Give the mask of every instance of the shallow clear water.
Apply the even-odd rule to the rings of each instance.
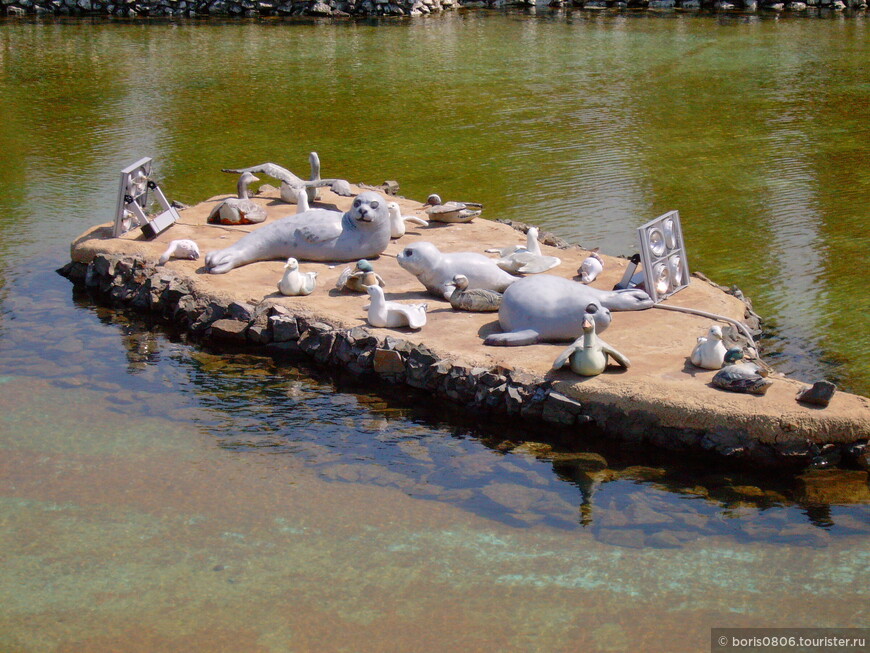
[[[0,650],[421,650],[703,650],[712,626],[866,625],[869,516],[866,476],[779,478],[712,469],[702,462],[667,457],[594,438],[572,442],[559,433],[512,425],[487,425],[431,408],[419,394],[393,396],[352,380],[275,365],[270,359],[210,352],[144,320],[98,307],[52,271],[67,261],[68,242],[92,224],[111,220],[119,168],[141,156],[154,156],[167,194],[188,203],[232,189],[234,181],[219,168],[272,161],[303,169],[310,149],[319,151],[325,173],[371,183],[397,178],[406,197],[430,194],[484,202],[487,215],[535,222],[565,238],[614,253],[632,253],[636,226],[672,207],[681,211],[692,268],[744,289],[773,326],[767,342],[778,367],[809,379],[823,371],[846,388],[868,394],[866,296],[858,263],[868,251],[868,31],[864,17],[823,20],[543,13],[539,15],[471,13],[406,23],[239,23],[7,22],[0,24],[0,330],[0,551]]]

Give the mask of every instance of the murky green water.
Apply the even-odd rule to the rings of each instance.
[[[768,346],[777,367],[809,380],[822,374],[863,395],[870,389],[866,293],[861,264],[868,251],[870,77],[866,18],[816,20],[544,13],[537,15],[470,14],[381,23],[0,23],[0,512],[0,650],[417,651],[705,650],[711,626],[866,626],[868,487],[860,473],[780,479],[719,470],[595,439],[570,443],[556,433],[484,425],[434,410],[417,396],[389,397],[357,382],[274,365],[269,359],[211,353],[145,321],[97,307],[52,271],[68,259],[68,242],[90,225],[112,219],[119,168],[141,156],[154,156],[167,194],[186,203],[233,189],[221,167],[273,161],[302,170],[310,150],[319,151],[326,174],[372,183],[397,178],[408,197],[441,196],[482,201],[489,216],[533,221],[563,237],[615,253],[632,253],[635,227],[670,208],[680,209],[692,268],[743,288],[770,322]]]

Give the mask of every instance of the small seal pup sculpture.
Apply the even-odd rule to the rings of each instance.
[[[244,172],[240,175],[237,185],[237,198],[230,197],[214,207],[207,219],[207,223],[216,224],[234,225],[245,224],[254,224],[263,222],[267,216],[265,209],[249,198],[248,189],[249,184],[260,180],[249,172]]]
[[[698,337],[697,342],[690,356],[690,362],[694,365],[703,369],[716,370],[721,369],[723,365],[726,352],[727,351],[723,342],[723,334],[721,326],[714,324],[709,327],[706,337]]]
[[[364,259],[362,259],[356,263],[355,268],[346,267],[340,275],[335,287],[342,291],[358,292],[363,293],[367,292],[368,285],[376,285],[383,287],[386,285],[381,276],[375,272],[371,263]]]
[[[637,289],[610,291],[601,290],[561,277],[543,274],[522,278],[508,288],[505,292],[499,312],[499,323],[504,332],[487,336],[483,344],[502,346],[516,346],[544,342],[573,341],[581,335],[582,322],[590,304],[597,307],[593,317],[597,333],[601,333],[609,326],[611,319],[610,311],[641,310],[652,307],[654,303],[646,293]]]
[[[416,330],[422,328],[426,323],[426,311],[428,307],[427,303],[413,304],[403,304],[385,299],[383,289],[377,285],[371,285],[366,287],[371,299],[370,303],[364,307],[367,311],[367,323],[375,327],[386,327],[390,328],[407,326]]]
[[[398,254],[397,259],[400,266],[418,278],[430,294],[448,300],[456,288],[453,284],[454,277],[459,273],[467,278],[469,288],[481,288],[502,292],[519,278],[511,275],[499,268],[492,259],[482,254],[470,252],[442,253],[432,242],[420,241],[407,246]]]
[[[727,351],[724,358],[725,365],[713,376],[711,382],[715,387],[734,392],[764,395],[772,384],[772,380],[767,378],[767,371],[752,363],[742,362],[744,355],[742,349],[734,348]]]
[[[591,251],[589,256],[583,261],[578,269],[578,274],[580,277],[580,282],[586,284],[590,283],[596,279],[603,270],[603,261],[596,250]]]
[[[319,272],[313,271],[302,273],[299,269],[299,262],[294,258],[290,256],[284,266],[285,270],[283,277],[277,284],[279,292],[286,296],[305,296],[312,293],[316,285],[316,278]]]
[[[389,217],[384,199],[377,192],[367,191],[356,197],[351,208],[346,212],[315,208],[299,214],[292,215],[258,228],[227,248],[210,252],[205,256],[205,269],[212,274],[221,274],[254,261],[294,258],[316,261],[349,261],[376,256],[383,252],[390,241]]]
[[[187,239],[181,239],[177,240],[172,240],[169,244],[167,248],[160,257],[158,261],[158,265],[163,265],[171,258],[187,259],[192,260],[197,260],[200,255],[199,247],[195,241]]]
[[[399,204],[395,202],[389,202],[387,206],[389,211],[391,230],[391,239],[397,239],[403,236],[406,231],[406,222],[422,226],[428,226],[428,221],[422,218],[415,216],[402,216]]]
[[[469,283],[466,275],[458,274],[453,277],[452,284],[455,288],[448,300],[455,310],[474,312],[493,312],[498,310],[501,303],[502,294],[491,290],[480,288],[468,288]]]
[[[285,168],[273,163],[268,163],[241,169],[223,169],[222,172],[235,173],[242,173],[247,172],[265,174],[281,181],[282,183],[280,191],[282,199],[290,203],[295,201],[295,190],[301,187],[306,189],[309,201],[315,201],[318,187],[330,186],[333,192],[342,196],[351,196],[353,193],[349,183],[342,179],[320,179],[320,160],[316,152],[310,152],[309,157],[311,172],[311,180],[304,180]]]
[[[612,347],[597,337],[593,316],[598,310],[597,305],[591,304],[587,308],[587,312],[582,321],[582,336],[576,340],[559,355],[554,362],[552,367],[555,371],[567,365],[576,374],[583,376],[595,376],[601,374],[605,369],[610,356],[617,364],[626,369],[630,367],[630,360]]]

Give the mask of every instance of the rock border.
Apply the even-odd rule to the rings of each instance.
[[[516,7],[532,8],[537,6],[536,0],[0,0],[4,14],[11,16],[97,16],[130,18],[167,17],[205,18],[212,17],[250,18],[276,16],[281,17],[354,17],[403,16],[414,17],[460,9]],[[731,11],[752,13],[760,9],[775,12],[789,11],[796,14],[825,16],[833,12],[866,10],[868,0],[710,0],[542,0],[542,4],[556,8],[563,7],[597,11],[606,10],[636,10],[665,11],[669,10],[726,12]]]
[[[607,404],[581,403],[554,390],[549,380],[499,366],[492,368],[476,367],[439,357],[427,347],[390,335],[381,338],[365,327],[341,328],[323,318],[296,313],[268,299],[254,305],[236,302],[224,303],[196,294],[187,281],[169,271],[136,257],[97,254],[90,263],[71,262],[57,271],[74,283],[94,291],[109,304],[161,316],[189,334],[196,340],[232,346],[255,347],[276,359],[308,358],[324,366],[343,369],[355,375],[373,375],[390,384],[401,384],[426,391],[478,415],[537,421],[568,428],[594,425],[619,440],[680,452],[707,453],[731,462],[750,465],[800,468],[835,465],[868,468],[870,452],[867,441],[819,444],[805,442],[761,443],[741,433],[724,428],[711,431],[661,426],[655,414],[640,410],[625,412]]]

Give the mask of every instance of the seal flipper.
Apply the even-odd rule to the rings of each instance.
[[[538,343],[540,335],[537,331],[530,329],[525,330],[502,333],[492,334],[486,337],[484,341],[484,345],[499,346],[520,346]]]
[[[306,242],[314,244],[326,242],[337,239],[342,234],[342,229],[340,224],[330,225],[322,224],[318,224],[316,230],[307,225],[299,228],[297,232]]]

